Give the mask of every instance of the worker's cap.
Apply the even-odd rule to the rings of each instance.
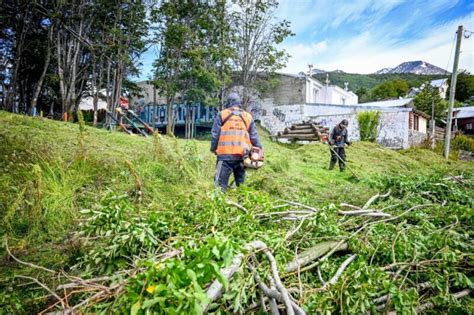
[[[233,92],[229,94],[227,98],[227,107],[235,106],[239,106],[241,105],[241,101],[240,97],[237,93]]]
[[[347,127],[349,123],[348,120],[344,119],[343,119],[340,124],[343,125]]]

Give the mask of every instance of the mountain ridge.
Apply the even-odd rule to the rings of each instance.
[[[410,61],[404,62],[395,67],[386,67],[379,70],[375,72],[366,74],[366,75],[373,74],[377,75],[382,74],[405,74],[428,75],[447,75],[451,73],[446,70],[422,60],[418,60],[416,61]],[[322,69],[315,68],[311,70],[313,75],[337,73],[344,74],[360,74],[358,73],[351,73],[338,69],[329,71]]]
[[[421,60],[413,61],[404,62],[393,68],[384,68],[375,72],[374,74],[404,74],[409,73],[421,75],[446,75],[450,73],[448,71],[436,66],[429,63]]]

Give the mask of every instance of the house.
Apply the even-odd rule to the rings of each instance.
[[[448,83],[448,79],[446,78],[442,78],[444,79],[439,79],[430,81],[430,85],[436,90],[437,90],[439,94],[442,99],[446,99],[447,94],[449,86]]]
[[[447,77],[443,79],[439,79],[430,81],[430,85],[433,89],[439,93],[439,95],[442,99],[446,99],[448,90],[449,88],[448,81]],[[407,93],[407,97],[414,97],[424,89],[426,85],[424,84],[423,84],[419,87],[411,87]]]
[[[460,131],[465,134],[474,135],[474,106],[468,106],[464,107],[454,108],[453,113],[453,131]]]

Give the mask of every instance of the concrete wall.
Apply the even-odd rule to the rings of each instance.
[[[336,105],[324,105],[304,104],[281,106],[276,107],[268,100],[262,103],[262,115],[258,116],[261,122],[261,125],[273,135],[287,127],[304,120],[311,120],[319,123],[324,126],[331,128],[337,124],[343,119],[349,120],[349,140],[360,140],[359,127],[356,114],[361,111],[373,110],[377,110],[381,111],[379,134],[377,140],[379,144],[392,148],[408,148],[410,144],[408,132],[408,113],[412,110],[407,108],[374,108],[358,106]]]
[[[280,81],[278,86],[272,91],[268,92],[263,95],[263,98],[272,98],[274,105],[289,105],[305,103],[306,89],[306,79],[293,76],[285,75],[280,75],[279,78]]]
[[[427,139],[427,135],[428,134],[413,130],[409,130],[409,145],[412,146],[418,146],[422,144]]]

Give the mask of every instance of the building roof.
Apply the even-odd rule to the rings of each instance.
[[[455,118],[459,118],[457,119],[464,118],[470,118],[474,117],[474,106],[466,106],[468,107],[463,107],[455,108],[454,111],[456,113]]]
[[[446,78],[442,79],[439,79],[430,81],[430,84],[431,86],[440,88],[441,87],[445,84],[446,84],[448,79]]]
[[[413,98],[403,98],[401,99],[397,99],[381,101],[372,102],[356,104],[359,106],[378,107],[406,107],[406,106],[411,104],[413,100]]]

